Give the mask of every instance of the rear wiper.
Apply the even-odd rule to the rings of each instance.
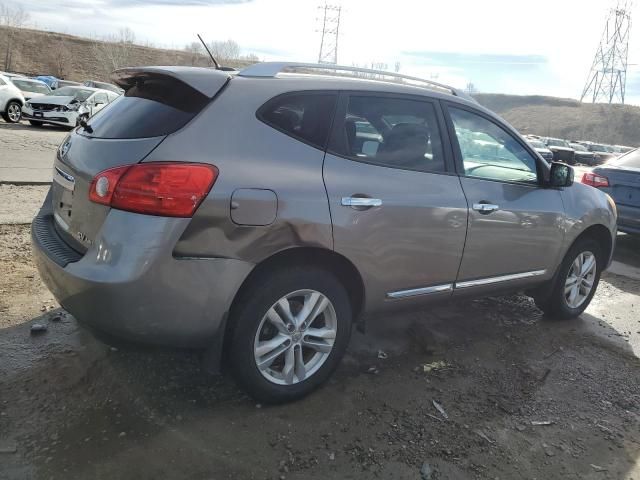
[[[85,119],[81,119],[83,120],[80,120],[79,124],[87,133],[91,134],[93,133],[93,129],[92,128],[87,122]]]

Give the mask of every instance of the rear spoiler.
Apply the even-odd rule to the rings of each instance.
[[[167,66],[151,66],[147,67],[129,67],[116,70],[111,77],[115,84],[124,89],[125,91],[134,84],[136,78],[148,76],[164,76],[173,78],[189,86],[210,98],[216,95],[220,90],[231,78],[229,74],[224,71],[209,68],[195,67]]]

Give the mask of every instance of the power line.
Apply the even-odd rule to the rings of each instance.
[[[616,7],[609,12],[602,37],[594,58],[587,81],[581,96],[581,101],[599,102],[624,104],[626,86],[628,46],[631,22],[631,12],[632,0],[619,0]]]

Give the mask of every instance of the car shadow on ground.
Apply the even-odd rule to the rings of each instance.
[[[3,386],[0,422],[0,440],[15,445],[17,453],[7,456],[6,478],[283,478],[418,478],[421,469],[432,469],[435,478],[602,478],[603,472],[611,478],[626,478],[638,457],[640,405],[639,363],[616,331],[589,314],[568,322],[546,321],[527,297],[515,296],[441,305],[428,310],[370,320],[366,336],[355,331],[346,358],[329,383],[311,396],[293,404],[278,406],[258,405],[242,393],[227,376],[212,377],[202,372],[198,353],[148,349],[112,348],[99,342],[67,315],[56,321],[58,310],[34,320],[49,326],[47,333],[29,335],[29,323],[0,331],[0,382]]]
[[[616,241],[616,246],[614,255],[614,259],[620,262],[624,263],[633,267],[640,268],[640,235],[618,234]]]

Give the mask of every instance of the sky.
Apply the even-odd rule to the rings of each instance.
[[[334,0],[342,9],[340,28],[338,64],[368,66],[373,62],[387,64],[391,70],[399,61],[401,73],[430,78],[462,89],[471,82],[479,92],[530,95],[538,94],[573,98],[580,97],[604,27],[606,17],[615,0],[538,0],[534,2],[518,0],[387,0]],[[126,26],[135,32],[137,43],[151,42],[159,46],[180,48],[196,39],[198,32],[208,41],[234,39],[245,54],[254,53],[262,60],[318,61],[322,0],[11,0],[11,5],[21,5],[30,15],[30,22],[38,28],[83,36],[105,37]],[[640,28],[630,34],[626,103],[640,105]],[[632,19],[640,12],[640,1],[632,11]]]

